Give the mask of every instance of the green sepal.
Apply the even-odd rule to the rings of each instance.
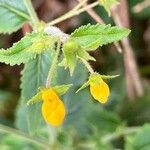
[[[27,105],[31,105],[42,100],[42,92],[39,92],[29,100],[27,101]]]
[[[76,92],[77,93],[85,88],[89,86],[90,82],[89,80],[83,84]]]
[[[111,79],[121,76],[119,75],[101,75],[99,76],[103,79]]]
[[[88,52],[86,50],[80,49],[79,49],[77,53],[78,57],[80,57],[86,60],[87,61],[91,60],[92,61],[96,61],[94,57],[90,56]]]
[[[52,48],[53,45],[57,40],[58,39],[51,36],[46,34],[47,33],[41,32],[35,32],[35,35],[37,35],[33,38],[31,38],[32,45],[27,49],[31,49],[29,50],[34,53],[41,54],[44,50],[48,50],[48,49]]]
[[[98,0],[101,6],[102,5],[104,7],[110,17],[111,13],[111,11],[110,10],[113,5],[116,5],[120,3],[116,0]]]
[[[63,95],[69,90],[72,85],[73,84],[65,84],[61,85],[52,87],[53,90],[56,91],[56,92],[59,96]]]
[[[63,60],[61,64],[65,66],[66,69],[68,66],[70,73],[71,77],[73,73],[77,62],[77,52],[80,48],[79,44],[74,40],[70,39],[66,41],[63,46],[63,50],[65,59]]]
[[[77,59],[76,55],[70,55],[66,56],[66,62],[70,72],[71,77],[72,76],[75,68],[76,67]]]
[[[64,57],[65,57],[59,65],[60,66],[65,66],[66,69],[68,67],[70,71],[71,77],[73,73],[78,59],[79,58],[85,59],[87,61],[91,60],[94,61],[96,60],[91,56],[90,56],[88,52],[81,47],[77,41],[72,38],[71,38],[65,42],[63,46]]]
[[[99,84],[102,80],[102,79],[101,75],[95,72],[91,74],[89,78],[90,85],[91,84]]]
[[[80,48],[80,46],[78,42],[73,39],[71,39],[71,38],[67,40],[63,45],[63,49],[64,53],[75,54]]]

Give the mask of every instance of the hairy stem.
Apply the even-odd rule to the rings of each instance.
[[[35,11],[31,2],[31,0],[24,0],[24,2],[28,11],[29,15],[30,15],[32,24],[34,29],[36,29],[37,24],[39,21],[39,20]]]
[[[83,8],[76,10],[78,11],[73,11],[72,13],[72,10],[70,14],[70,11],[67,13],[58,18],[55,19],[49,23],[47,24],[50,26],[54,25],[65,20],[77,15],[78,15],[83,12],[90,8],[97,6],[99,3],[97,2],[93,2],[95,3],[90,4]]]
[[[87,61],[80,57],[78,58],[80,58],[82,62],[91,74],[95,72],[94,71],[93,69]]]
[[[60,39],[57,43],[57,46],[55,56],[53,59],[53,61],[50,69],[48,75],[46,83],[46,86],[47,88],[50,87],[52,79],[53,76],[56,69],[57,65],[58,58],[61,47],[61,44]]]

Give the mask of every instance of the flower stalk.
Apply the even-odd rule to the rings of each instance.
[[[78,15],[83,12],[90,8],[92,8],[100,4],[98,2],[94,2],[90,4],[83,8],[77,9],[74,10],[76,11],[70,11],[67,13],[63,15],[62,16],[55,19],[48,23],[49,26],[51,26],[63,21],[72,17]]]
[[[51,82],[53,77],[53,75],[56,69],[58,60],[59,53],[61,48],[61,44],[60,40],[58,40],[57,45],[55,56],[51,65],[51,67],[48,74],[46,84],[46,88],[49,88],[51,86]]]
[[[39,20],[35,11],[31,2],[31,0],[24,0],[24,2],[28,11],[29,15],[30,15],[32,24],[34,29],[36,29],[37,25],[39,22]]]
[[[95,73],[94,72],[93,68],[92,68],[88,62],[84,59],[80,57],[80,58],[82,62],[88,70],[90,73],[91,74]]]

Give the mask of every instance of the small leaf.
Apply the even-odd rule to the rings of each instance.
[[[116,0],[98,0],[103,7],[104,7],[110,17],[110,13],[111,14],[110,10],[112,6],[118,4],[118,1]]]
[[[122,39],[125,37],[127,37],[130,32],[130,30],[125,28],[115,26],[111,27],[111,25],[98,25],[100,24],[94,25],[89,24],[87,25],[82,26],[77,29],[71,34],[71,38],[77,42],[83,49],[88,51],[97,49],[100,46],[104,45],[121,40]]]
[[[91,81],[88,81],[84,83],[76,92],[77,93],[85,88],[89,86],[90,82]]]
[[[35,58],[37,54],[39,54],[44,50],[50,48],[53,42],[50,36],[49,36],[42,32],[33,32],[28,34],[24,37],[18,42],[16,43],[11,47],[6,50],[2,49],[0,51],[0,62],[2,62],[6,64],[15,65],[20,65],[22,63],[26,63],[30,60]]]
[[[18,30],[26,21],[30,20],[30,18],[28,14],[27,15],[27,10],[24,4],[23,0],[19,1],[21,0],[0,0],[0,33],[9,33],[9,34]]]
[[[65,85],[61,85],[53,87],[53,88],[56,92],[57,93],[60,95],[64,95],[69,89],[72,85],[73,84],[63,84]]]
[[[111,79],[121,76],[119,75],[101,75],[99,76],[103,79]]]
[[[29,100],[28,99],[27,105],[31,105],[41,100],[42,97],[41,92],[38,92],[38,93]]]

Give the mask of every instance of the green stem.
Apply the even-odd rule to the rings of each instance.
[[[31,0],[24,0],[24,2],[28,11],[29,15],[30,15],[32,24],[34,29],[36,29],[37,23],[39,23],[39,20],[35,11],[31,2]]]
[[[57,42],[57,46],[55,56],[53,59],[53,61],[50,69],[48,75],[46,83],[46,86],[47,88],[50,87],[52,79],[53,76],[56,69],[58,58],[60,50],[61,43],[60,40]]]
[[[82,62],[91,74],[95,72],[94,71],[93,69],[88,62],[84,59],[80,57],[78,58],[80,58]]]
[[[103,137],[102,140],[104,143],[108,143],[122,136],[123,136],[135,133],[138,131],[139,131],[140,127],[129,127],[127,128],[122,130],[114,133],[109,134]]]
[[[90,4],[83,8],[77,10],[75,9],[77,11],[70,11],[67,13],[58,18],[55,19],[49,23],[47,24],[50,26],[54,25],[65,20],[74,16],[78,15],[83,12],[90,8],[94,7],[100,4],[97,2],[93,2],[95,3]]]
[[[57,136],[57,132],[56,128],[48,124],[47,123],[47,127],[49,135],[49,142],[52,148],[53,146],[54,145],[56,144]]]
[[[18,130],[8,127],[4,125],[0,124],[0,132],[8,133],[9,134],[13,134],[19,136],[23,138],[27,141],[31,143],[35,144],[44,148],[47,150],[49,150],[49,145],[46,143],[42,141],[39,141],[39,140],[32,137]]]

